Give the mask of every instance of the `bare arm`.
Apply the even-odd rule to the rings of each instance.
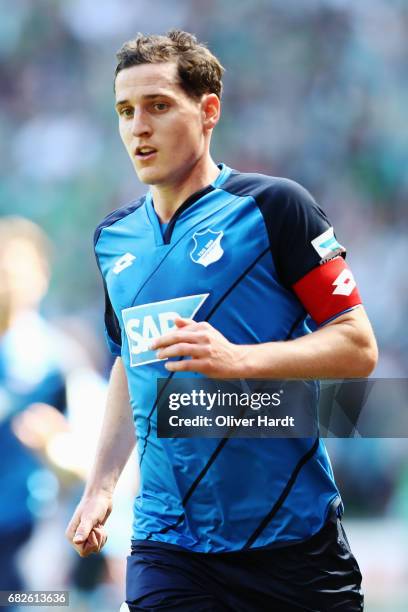
[[[113,366],[109,386],[105,414],[93,468],[87,482],[83,496],[66,530],[66,536],[81,556],[86,556],[92,552],[99,552],[106,541],[106,534],[103,527],[112,509],[112,499],[115,486],[135,444],[135,436],[126,378],[122,361],[119,357]]]
[[[112,494],[121,473],[135,445],[135,437],[132,413],[130,407],[126,375],[121,358],[117,358],[112,369],[108,392],[106,409],[103,424],[97,449],[93,468],[87,482],[84,495],[91,495],[95,492],[102,490]]]
[[[247,348],[243,354],[241,364],[243,370],[247,372],[246,377],[263,378],[337,378],[364,377],[369,375],[377,364],[378,353],[375,338],[369,321],[362,306],[344,314],[312,333],[290,341],[267,343]]]
[[[378,356],[376,341],[370,324],[363,307],[359,306],[312,333],[294,340],[264,343],[256,345],[236,345],[231,343],[208,323],[198,323],[184,319],[176,319],[177,331],[172,331],[153,342],[152,347],[159,350],[160,358],[183,356],[192,358],[166,362],[166,368],[171,371],[196,371],[215,378],[340,378],[368,376],[375,367]]]

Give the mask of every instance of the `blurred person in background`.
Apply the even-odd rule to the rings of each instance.
[[[60,355],[61,348],[57,333],[39,313],[39,306],[48,288],[50,247],[49,240],[39,226],[24,218],[14,217],[0,218],[0,447],[0,488],[2,492],[0,506],[0,590],[22,590],[25,585],[17,562],[19,550],[29,539],[36,521],[44,511],[52,509],[58,493],[58,481],[26,444],[21,441],[18,434],[24,428],[21,418],[27,410],[33,410],[32,424],[38,423],[52,432],[63,430],[65,426],[66,386]],[[34,430],[30,427],[26,428],[26,438],[37,438]]]
[[[102,559],[69,559],[56,535],[59,521],[64,521],[78,499],[78,485],[86,479],[96,443],[88,434],[91,424],[97,432],[106,395],[106,382],[98,373],[94,363],[97,358],[90,349],[100,352],[90,329],[82,329],[81,320],[61,320],[58,325],[49,323],[40,313],[40,306],[49,286],[51,243],[43,230],[29,219],[18,217],[3,217],[0,221],[0,307],[1,327],[0,360],[0,482],[2,493],[0,509],[0,590],[55,589],[70,585],[72,605],[86,606],[89,599],[99,610],[110,610],[118,599],[118,586],[122,584],[125,569],[123,557],[129,536],[130,496],[134,495],[138,480],[134,470],[125,472],[116,500],[118,510],[114,521],[113,538]],[[44,547],[51,556],[44,559]]]
[[[101,610],[111,610],[118,596],[116,585],[123,584],[125,546],[129,536],[124,524],[129,526],[131,505],[129,496],[134,496],[138,476],[133,469],[119,488],[116,501],[118,509],[114,522],[114,536],[102,559],[69,559],[55,535],[58,522],[64,520],[78,499],[78,485],[86,479],[94,452],[95,440],[89,440],[89,431],[98,429],[106,394],[106,382],[98,373],[95,364],[100,355],[100,348],[89,329],[83,329],[81,321],[62,319],[58,325],[49,323],[40,313],[40,306],[49,286],[51,243],[43,230],[33,222],[21,217],[3,217],[0,221],[0,313],[1,329],[0,352],[0,483],[3,494],[0,509],[0,590],[51,589],[61,588],[68,583],[72,589],[70,602],[83,606],[90,600]]]
[[[101,550],[107,538],[104,525],[112,509],[112,496],[116,481],[135,443],[130,400],[138,436],[143,488],[135,503],[132,555],[128,558],[127,599],[130,610],[219,610],[229,608],[246,610],[273,609],[362,610],[361,575],[341,525],[342,504],[322,440],[231,441],[228,445],[207,439],[157,440],[154,414],[156,377],[193,372],[216,378],[309,378],[365,376],[373,369],[377,356],[376,344],[352,276],[343,261],[345,250],[337,241],[327,218],[305,189],[288,180],[256,175],[245,175],[212,161],[209,151],[212,132],[219,119],[222,68],[217,59],[189,33],[173,31],[162,37],[141,35],[120,49],[115,82],[120,134],[141,182],[152,186],[148,195],[109,215],[95,231],[96,257],[105,280],[107,341],[117,358],[112,371],[106,414],[95,464],[81,501],[67,529],[67,536],[82,557]],[[247,275],[271,250],[280,274],[265,264],[252,306],[240,274],[255,257]],[[172,324],[167,320],[167,333],[153,331],[151,307],[170,301]],[[185,308],[170,298],[209,291],[213,292],[207,303]],[[146,318],[145,336],[135,331],[143,314]],[[210,267],[222,258],[227,247],[229,264]],[[245,477],[246,469],[258,461],[265,469],[254,469]],[[221,303],[214,327],[207,322]],[[214,270],[218,270],[218,288],[214,286]],[[189,318],[199,309],[198,322]],[[315,320],[314,334],[306,325]],[[271,323],[270,307],[277,309]],[[251,335],[241,331],[253,326]],[[267,311],[262,316],[261,299]],[[275,336],[282,342],[267,342]],[[241,479],[233,487],[234,475]]]

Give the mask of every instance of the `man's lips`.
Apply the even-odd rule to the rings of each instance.
[[[144,146],[140,146],[136,148],[135,153],[135,157],[140,160],[144,160],[151,159],[153,156],[157,154],[157,150],[153,147],[146,145]]]

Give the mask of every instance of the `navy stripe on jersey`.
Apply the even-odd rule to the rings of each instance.
[[[251,535],[243,548],[243,550],[250,548],[255,542],[277,513],[288,496],[302,468],[313,456],[316,452],[319,445],[319,437],[317,437],[314,443],[309,451],[305,453],[303,457],[299,460],[290,477],[277,500],[268,514],[264,518],[256,529]]]
[[[105,217],[101,223],[97,227],[94,234],[94,246],[96,246],[101,233],[104,228],[112,225],[123,218],[132,213],[137,209],[143,205],[145,200],[146,196],[142,196],[142,197],[114,211]]]
[[[113,308],[110,300],[105,279],[104,278],[103,283],[105,302],[105,311],[104,315],[105,323],[106,330],[108,334],[111,341],[111,348],[114,349],[117,356],[120,356],[121,352],[121,330],[119,321]]]

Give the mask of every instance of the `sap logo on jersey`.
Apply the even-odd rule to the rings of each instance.
[[[224,251],[220,243],[224,233],[223,231],[214,231],[210,229],[207,229],[202,231],[198,231],[193,234],[192,238],[194,242],[194,247],[190,254],[192,261],[205,267],[206,267],[220,259],[224,253]]]
[[[132,367],[160,361],[156,356],[156,351],[148,349],[152,340],[170,331],[174,326],[173,322],[175,317],[179,316],[192,319],[210,294],[206,293],[150,303],[121,310],[128,341],[130,357],[130,363]]]
[[[338,242],[334,235],[334,230],[332,226],[330,228],[311,241],[311,243],[314,248],[320,256],[322,258],[321,263],[323,263],[337,255],[345,251],[344,247]]]

